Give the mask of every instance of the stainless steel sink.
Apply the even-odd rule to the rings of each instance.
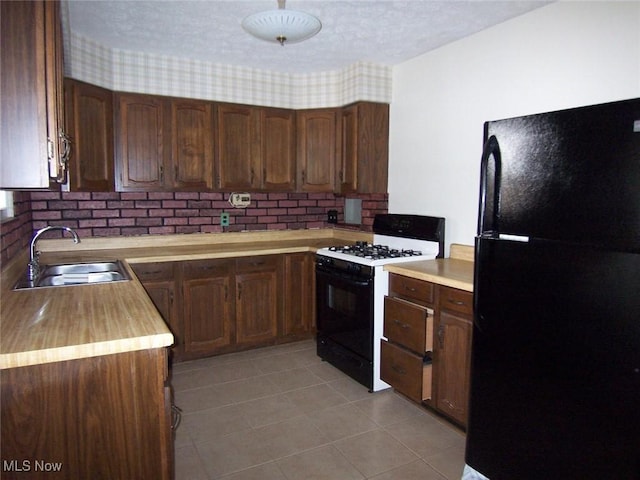
[[[86,274],[110,272],[116,272],[120,273],[124,271],[122,265],[116,261],[108,261],[110,262],[86,263],[67,264],[44,266],[41,276],[46,276],[80,274]]]
[[[26,277],[16,284],[15,289],[47,287],[101,283],[130,280],[130,276],[122,263],[117,261],[111,261],[87,263],[79,263],[52,265],[46,265],[41,268],[41,273],[35,281],[31,282]]]

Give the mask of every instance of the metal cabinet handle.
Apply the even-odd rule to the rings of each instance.
[[[438,332],[437,332],[439,343],[440,348],[443,349],[444,347],[444,338],[445,328],[443,324],[439,325]]]
[[[396,319],[394,319],[393,322],[401,328],[404,329],[409,329],[410,327],[410,325],[406,323],[404,323]]]
[[[456,300],[451,298],[450,297],[447,301],[452,304],[459,306],[464,306],[466,303],[463,301]]]
[[[182,411],[179,407],[172,403],[171,407],[172,421],[171,426],[171,430],[175,431],[177,429],[181,422],[182,416]]]
[[[397,373],[401,375],[405,375],[407,372],[406,370],[401,367],[396,365],[392,365],[391,368]]]
[[[413,293],[415,293],[417,291],[416,288],[408,286],[409,285],[404,285],[405,290],[407,290]]]
[[[241,298],[242,290],[242,284],[238,284],[238,300],[242,299]]]

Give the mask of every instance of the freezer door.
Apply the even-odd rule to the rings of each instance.
[[[475,312],[472,351],[471,395],[467,439],[466,463],[492,480],[511,479],[598,479],[637,480],[640,476],[640,323],[640,255],[536,241],[530,243],[479,238],[476,243]]]
[[[481,199],[480,224],[484,230],[603,246],[616,250],[640,252],[640,99],[625,101],[489,122],[485,126],[485,154],[491,156],[487,164],[490,169],[483,174]],[[497,184],[500,190],[494,192],[490,189]]]

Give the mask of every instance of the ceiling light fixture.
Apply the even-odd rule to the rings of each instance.
[[[296,43],[307,39],[313,36],[319,32],[322,26],[320,20],[314,16],[303,12],[285,9],[285,0],[278,0],[278,9],[260,12],[247,16],[242,22],[242,26],[247,32],[256,37],[263,40],[273,42],[279,42],[283,47],[285,43]]]

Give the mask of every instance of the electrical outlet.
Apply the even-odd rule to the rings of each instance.
[[[229,226],[230,222],[230,220],[229,213],[225,212],[222,212],[220,216],[220,224],[222,227],[226,227]]]
[[[251,197],[250,193],[231,193],[229,199],[229,203],[236,208],[245,208],[250,205]]]

